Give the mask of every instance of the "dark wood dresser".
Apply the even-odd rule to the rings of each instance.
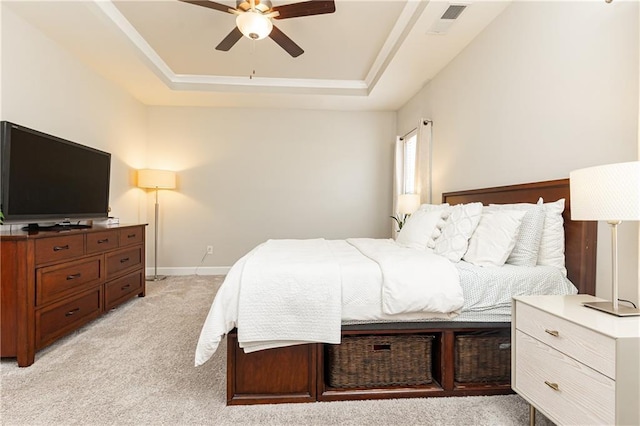
[[[89,229],[37,232],[17,231],[0,233],[0,274],[1,278],[0,309],[1,328],[0,353],[2,357],[16,357],[19,366],[24,367],[33,364],[37,351],[136,295],[145,296],[145,225],[137,225],[95,226]]]

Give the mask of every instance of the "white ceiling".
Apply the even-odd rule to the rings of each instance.
[[[349,110],[397,110],[427,83],[497,16],[508,6],[509,1],[494,1],[336,0],[336,13],[273,21],[275,25],[306,51],[300,57],[292,58],[271,39],[255,41],[243,38],[228,52],[216,51],[215,47],[235,26],[234,15],[174,0],[94,1],[19,1],[3,0],[3,4],[46,34],[104,77],[115,82],[146,105],[180,105],[263,108],[268,107]],[[451,3],[469,5],[445,34],[431,34],[430,31]],[[300,0],[272,0],[274,6],[292,3]],[[217,1],[235,8],[234,0]]]

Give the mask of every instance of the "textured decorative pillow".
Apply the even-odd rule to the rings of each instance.
[[[426,249],[430,241],[433,242],[433,238],[440,232],[435,232],[439,224],[443,222],[442,217],[445,209],[437,209],[429,211],[419,209],[409,217],[399,233],[396,240],[399,245],[406,247],[418,249],[422,250]]]
[[[523,219],[527,212],[524,210],[507,210],[487,209],[483,211],[478,224],[469,241],[469,247],[462,259],[468,262],[480,266],[501,266],[505,263],[515,246],[518,233],[522,223]]]
[[[440,236],[436,238],[435,243],[434,252],[446,257],[453,262],[459,262],[467,250],[468,246],[468,241],[478,225],[482,211],[482,203],[478,203],[460,204],[449,208],[450,213]]]
[[[500,205],[492,204],[484,209],[487,210],[512,210],[525,211],[526,213],[522,220],[513,250],[507,259],[505,263],[520,266],[532,267],[536,266],[538,257],[544,225],[545,213],[545,208],[541,204],[519,203],[514,204],[502,204]]]
[[[541,241],[537,265],[554,266],[560,269],[566,277],[567,272],[565,266],[564,243],[564,221],[562,216],[565,206],[565,198],[553,202],[544,203],[545,215],[544,226]]]

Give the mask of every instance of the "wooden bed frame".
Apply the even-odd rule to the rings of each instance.
[[[509,380],[491,383],[459,383],[455,381],[455,340],[457,335],[486,331],[500,331],[508,333],[510,329],[510,322],[435,322],[368,324],[342,326],[342,336],[373,335],[398,335],[405,336],[426,334],[434,336],[432,351],[432,368],[433,382],[428,385],[346,389],[332,388],[327,383],[325,371],[325,344],[309,344],[273,349],[246,354],[239,348],[235,329],[227,337],[227,404],[232,405],[373,399],[408,397],[488,395],[512,393]],[[548,203],[565,197],[564,225],[565,229],[565,253],[568,276],[581,293],[595,294],[596,241],[597,235],[596,222],[586,222],[572,221],[570,215],[569,179],[558,180],[455,192],[444,193],[441,201],[453,204],[476,202],[503,204],[522,202],[535,203],[541,196]]]

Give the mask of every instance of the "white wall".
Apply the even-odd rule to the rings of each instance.
[[[144,165],[146,154],[147,111],[145,106],[134,99],[122,89],[100,77],[32,26],[24,21],[1,3],[1,45],[2,82],[0,119],[9,121],[82,144],[112,153],[111,172],[110,201],[113,215],[118,216],[125,222],[146,222],[146,197],[142,191],[134,187],[132,170]]]
[[[514,2],[447,67],[398,112],[398,134],[413,128],[420,116],[434,120],[434,200],[446,191],[564,178],[574,169],[594,165],[635,160],[638,156],[638,77],[639,71],[638,2]],[[635,223],[623,223],[619,228],[621,297],[637,301],[638,267],[638,232]],[[597,294],[610,298],[610,239],[607,225],[601,225],[598,237]]]
[[[179,267],[193,267],[199,265],[207,245],[214,245],[214,255],[204,259],[200,273],[208,267],[229,266],[256,245],[270,238],[304,238],[389,237],[390,224],[393,141],[395,137],[395,112],[337,112],[298,110],[234,109],[171,107],[149,107],[149,167],[178,170],[178,187],[176,191],[161,191],[160,197],[161,208],[159,262],[166,272],[181,273]]]

